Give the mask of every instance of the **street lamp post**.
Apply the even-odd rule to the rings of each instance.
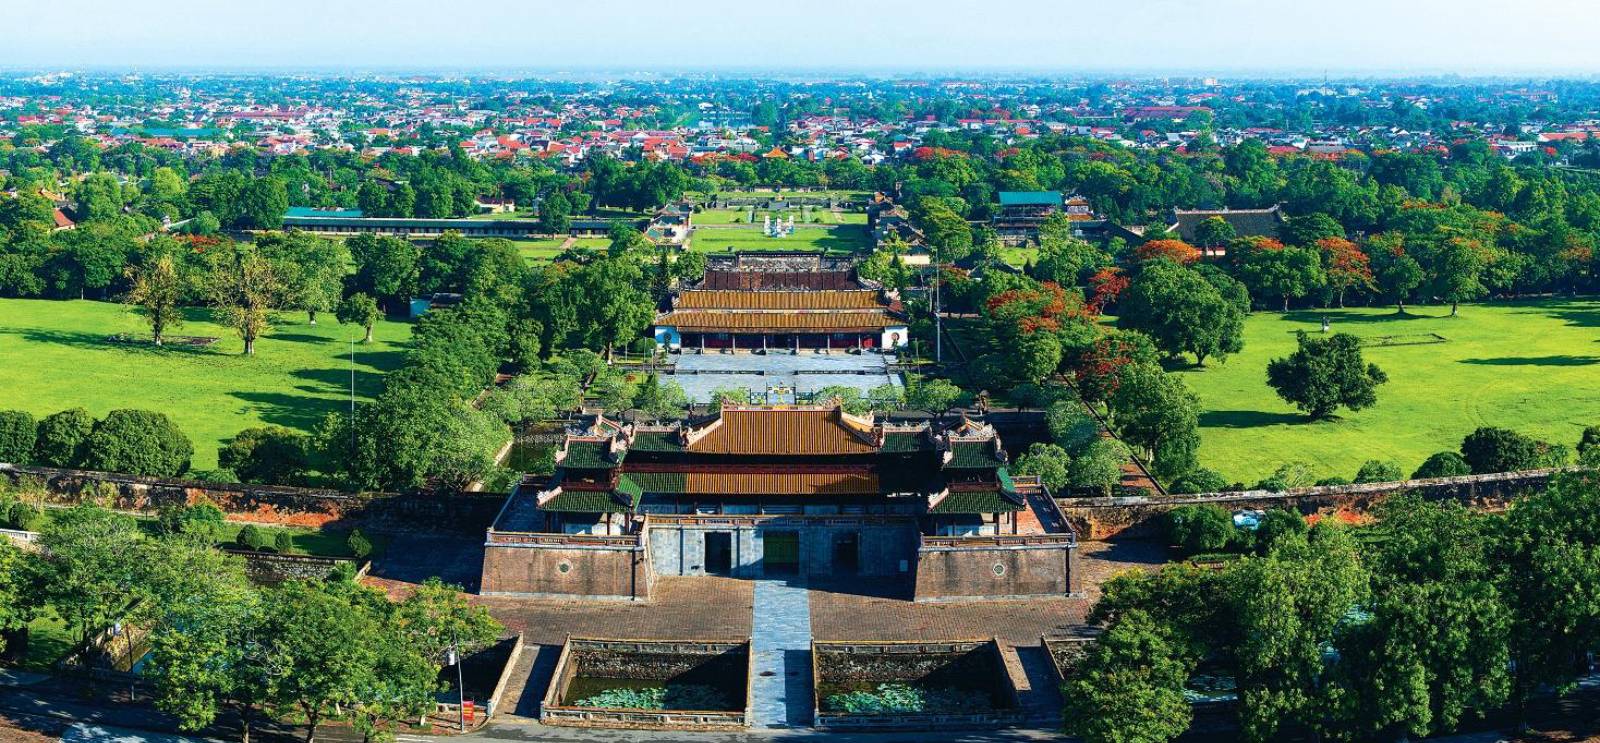
[[[453,665],[457,668],[458,682],[458,706],[459,728],[462,733],[467,730],[464,697],[464,674],[462,668],[462,657],[458,650],[458,640],[456,631],[453,627],[451,631],[452,639],[452,644],[447,650],[445,659],[448,665]]]

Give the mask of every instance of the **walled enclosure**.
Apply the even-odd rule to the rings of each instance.
[[[742,729],[749,723],[750,647],[748,642],[735,643],[621,640],[569,638],[562,651],[541,707],[540,722],[549,725],[637,729],[720,730]],[[734,694],[733,709],[711,710],[642,710],[573,706],[577,699],[569,697],[575,678],[671,682],[725,687]]]
[[[1005,666],[998,642],[992,639],[939,642],[813,642],[812,651],[815,727],[827,730],[924,730],[1003,725],[1021,721],[1026,716],[1019,706],[1017,692]],[[979,712],[959,713],[924,712],[920,713],[860,714],[825,710],[826,696],[835,690],[855,686],[872,686],[891,682],[910,683],[988,691],[994,709]]]

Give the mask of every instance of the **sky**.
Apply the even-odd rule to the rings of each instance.
[[[128,68],[138,69],[455,70],[486,69],[543,71],[834,70],[890,73],[964,71],[1345,74],[1600,74],[1595,0],[1332,0],[982,0],[812,0],[720,2],[673,0],[204,0],[5,0],[8,31],[0,48],[0,67],[37,69]]]

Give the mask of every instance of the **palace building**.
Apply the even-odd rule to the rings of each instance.
[[[567,430],[552,477],[526,479],[513,493],[487,540],[483,580],[485,594],[542,594],[645,598],[655,576],[704,576],[904,579],[920,600],[997,596],[1062,595],[1072,593],[1074,535],[1037,479],[1010,476],[1007,454],[994,428],[974,421],[893,423],[847,413],[837,401],[819,405],[726,405],[712,416],[664,425],[625,424],[596,415]]]
[[[659,346],[670,351],[688,350],[771,351],[896,349],[909,342],[908,326],[897,298],[875,283],[857,277],[852,259],[829,257],[819,253],[740,253],[710,256],[705,276],[696,286],[675,292],[668,310],[657,315],[653,332]]]

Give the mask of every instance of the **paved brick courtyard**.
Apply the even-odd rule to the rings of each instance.
[[[569,635],[621,639],[650,639],[747,640],[751,633],[753,582],[726,578],[658,577],[651,602],[533,599],[474,597],[474,602],[484,606],[512,632],[523,632],[527,642],[550,645],[562,644]]]

